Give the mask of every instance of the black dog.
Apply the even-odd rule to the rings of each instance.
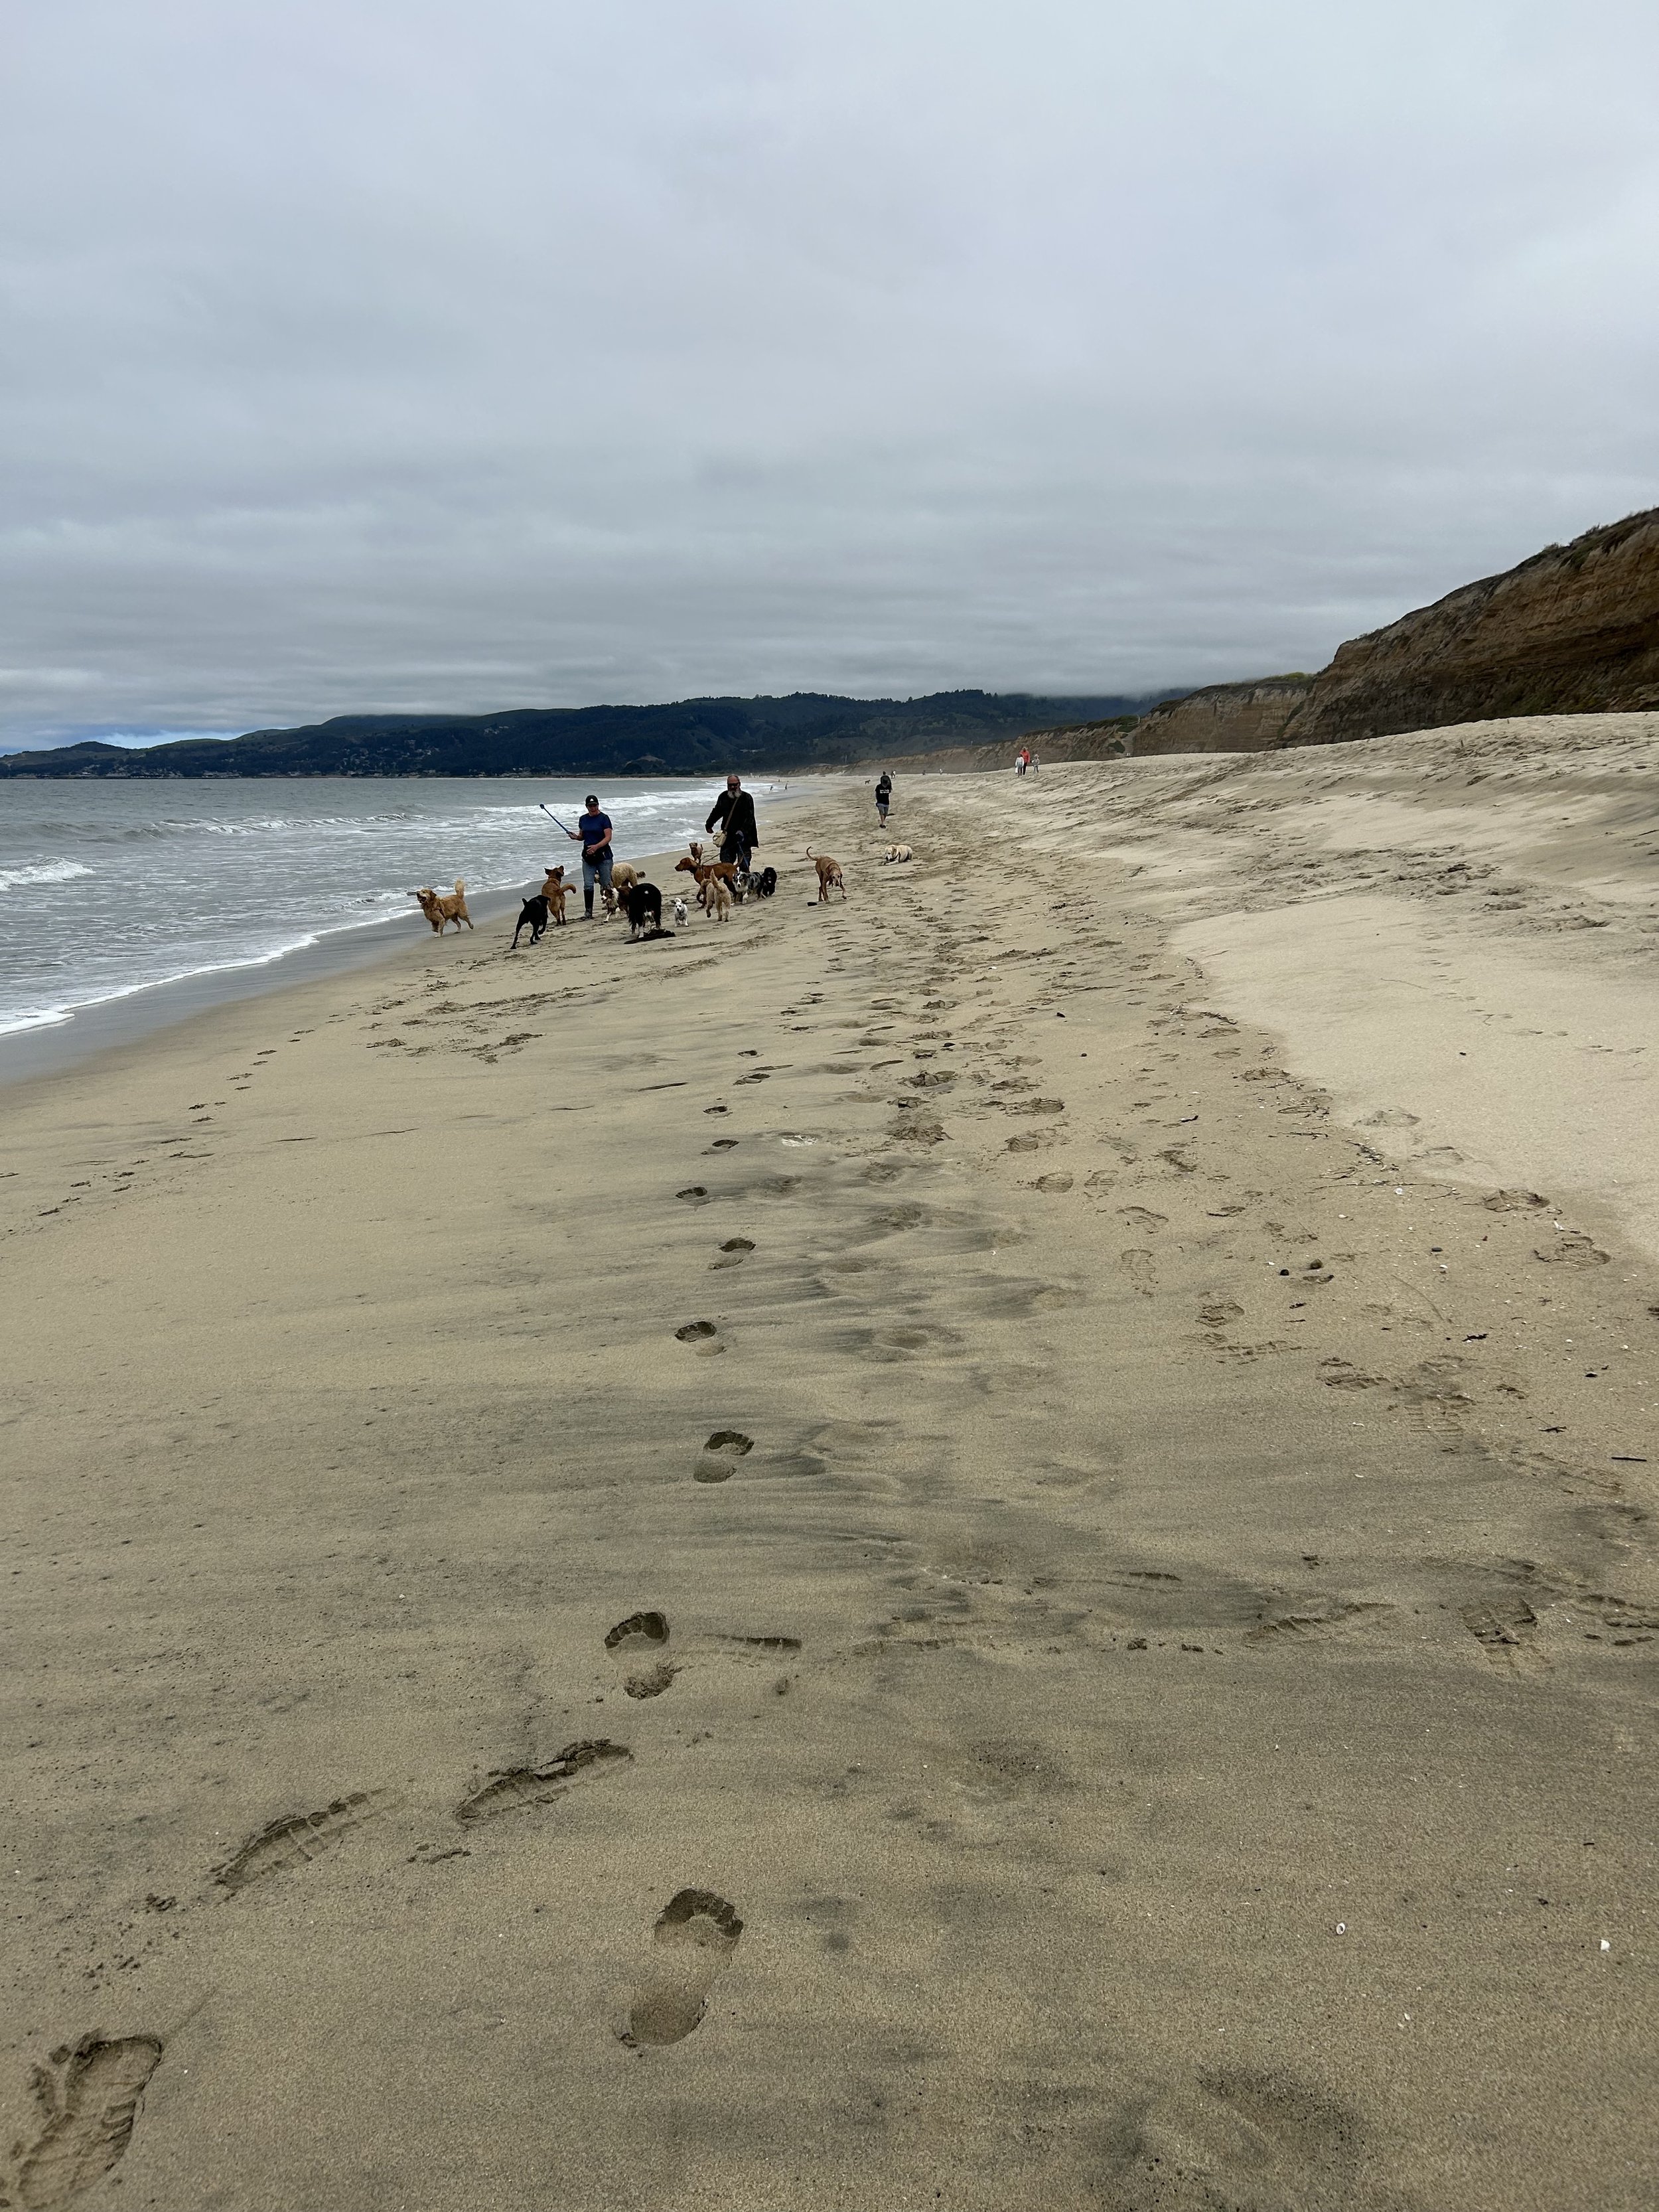
[[[769,866],[750,878],[749,888],[751,894],[769,897],[774,894],[777,882],[776,869]]]
[[[520,932],[527,926],[531,928],[531,941],[532,945],[539,942],[548,924],[550,909],[547,896],[536,894],[525,900],[515,930],[511,949],[516,949]]]
[[[641,881],[630,887],[623,896],[630,927],[630,941],[639,939],[648,918],[651,933],[661,933],[661,892],[655,884]]]

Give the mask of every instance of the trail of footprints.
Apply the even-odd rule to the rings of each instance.
[[[14,2203],[26,2212],[57,2212],[116,2168],[130,2146],[146,2087],[163,2057],[164,2039],[153,2034],[111,2039],[91,2035],[52,2053],[52,2069],[38,2069],[33,2083],[42,2123],[33,2143],[17,2148]],[[649,1961],[619,2039],[636,2051],[671,2045],[689,2037],[702,2021],[714,1983],[730,1963],[744,1927],[734,1906],[713,1891],[688,1887],[670,1899],[652,1927]],[[214,1883],[228,1898],[297,1871],[339,1847],[353,1832],[395,1810],[401,1801],[389,1790],[349,1791],[316,1810],[285,1814],[266,1824],[214,1870]],[[452,1815],[460,1829],[556,1805],[570,1789],[630,1766],[632,1750],[608,1738],[568,1743],[548,1760],[491,1771],[456,1802]],[[641,1610],[615,1624],[603,1640],[630,1700],[653,1699],[669,1691],[680,1668],[669,1654],[671,1625],[659,1610]],[[734,1428],[710,1432],[692,1465],[693,1480],[705,1485],[726,1483],[754,1447],[753,1438]],[[752,1659],[788,1658],[801,1650],[799,1638],[781,1634],[728,1634],[714,1639],[725,1649]],[[676,1340],[706,1355],[725,1351],[717,1323],[698,1318],[675,1329]],[[934,1332],[899,1328],[883,1333],[889,1352],[900,1356],[933,1345]],[[740,1265],[756,1248],[751,1239],[738,1237],[723,1241],[712,1268]],[[677,1194],[694,1206],[709,1201],[708,1187],[693,1184]],[[895,1208],[892,1226],[915,1225],[922,1212]],[[708,1147],[716,1155],[735,1149],[737,1139],[722,1139]],[[422,1848],[426,1863],[460,1854]],[[795,1178],[780,1178],[780,1194],[787,1194]]]
[[[27,2212],[57,2212],[118,2166],[131,2142],[146,2087],[164,2053],[161,2037],[88,2037],[52,2052],[51,2069],[38,2069],[33,2083],[42,2124],[32,2144],[19,2148],[10,2203]],[[639,2053],[682,2042],[702,2021],[713,1989],[735,1954],[744,1924],[730,1902],[708,1889],[683,1887],[665,1904],[651,1929],[646,1964],[619,2040]],[[392,1791],[354,1791],[317,1810],[271,1820],[214,1871],[216,1883],[228,1897],[301,1869],[398,1805]],[[587,1787],[633,1765],[630,1748],[607,1738],[572,1741],[546,1761],[490,1771],[452,1808],[458,1829],[555,1807],[574,1786]],[[1245,1646],[1294,1648],[1389,1625],[1399,1607],[1382,1601],[1332,1595],[1264,1602],[1242,1638]],[[603,1643],[623,1694],[638,1702],[667,1694],[680,1671],[664,1613],[642,1609],[616,1623]],[[1531,1571],[1523,1569],[1512,1586],[1456,1607],[1462,1628],[1498,1666],[1526,1667],[1540,1613],[1522,1587]],[[1449,1449],[1457,1446],[1470,1401],[1457,1387],[1456,1362],[1429,1363],[1395,1383],[1416,1426]],[[1598,1625],[1583,1635],[1617,1645],[1650,1641],[1659,1618],[1607,1594],[1539,1584],[1532,1592],[1540,1605],[1569,1605]],[[691,1478],[702,1486],[728,1482],[755,1443],[739,1429],[713,1431],[692,1462]],[[956,1332],[891,1323],[868,1335],[868,1350],[887,1359],[957,1349]],[[799,1638],[780,1635],[726,1635],[712,1640],[735,1654],[777,1660],[799,1652]],[[720,1324],[700,1317],[678,1326],[673,1336],[698,1357],[726,1352]],[[1133,1287],[1151,1297],[1158,1287],[1154,1253],[1139,1244],[1123,1250],[1120,1264]],[[1014,1106],[1012,1098],[1036,1086],[1013,1074],[989,1087],[1011,1097],[1003,1109],[1042,1118],[1063,1112],[1063,1101],[1043,1097]],[[1332,1358],[1319,1379],[1334,1389],[1364,1389],[1384,1382]],[[1198,1315],[1214,1342],[1242,1314],[1232,1300],[1217,1299]],[[738,1236],[722,1242],[710,1269],[739,1266],[757,1249],[752,1240]],[[1165,1217],[1139,1206],[1119,1209],[1130,1235],[1155,1233]],[[957,1072],[926,1069],[908,1080],[920,1095],[951,1088]],[[1070,1173],[1039,1176],[1028,1188],[1059,1196],[1073,1187]],[[884,1225],[897,1231],[925,1219],[921,1206],[893,1206]],[[1048,1133],[1034,1130],[1007,1139],[1011,1152],[1043,1148]],[[1180,1584],[1181,1577],[1148,1569],[1125,1585]],[[694,1182],[675,1194],[693,1207],[711,1202],[708,1187]],[[876,1161],[866,1169],[870,1182],[893,1181],[900,1169]],[[1116,1178],[1097,1173],[1085,1188],[1104,1197]],[[715,1158],[736,1149],[738,1139],[718,1138],[706,1149]],[[901,1012],[897,1000],[871,999],[870,1010]],[[886,1033],[872,1030],[860,1043],[879,1050]],[[951,1001],[934,996],[922,1012],[946,1012]],[[774,1194],[789,1195],[799,1178],[783,1177]],[[784,1016],[820,1006],[817,993]],[[921,1040],[951,1043],[938,1030],[919,1032]],[[948,1640],[937,1633],[921,1640],[927,1649]],[[428,1860],[458,1855],[422,1847]]]
[[[115,2169],[130,2147],[147,2086],[163,2057],[166,2042],[155,2033],[110,2038],[94,2033],[52,2051],[49,2065],[34,2069],[30,2085],[40,2124],[32,2142],[14,2146],[15,2176],[10,2191],[0,2190],[0,2204],[27,2212],[58,2212]],[[650,1960],[618,2039],[631,2050],[662,2047],[681,2041],[701,2023],[713,1984],[729,1963],[744,1924],[730,1902],[712,1891],[688,1887],[672,1898],[653,1924]],[[301,1869],[338,1846],[351,1832],[398,1808],[402,1800],[390,1790],[349,1792],[317,1810],[283,1815],[264,1825],[213,1871],[213,1882],[228,1898]],[[556,1805],[573,1785],[623,1771],[634,1762],[630,1748],[607,1738],[570,1742],[547,1761],[492,1770],[455,1803],[452,1815],[459,1828]],[[615,1624],[603,1639],[630,1699],[651,1699],[668,1691],[679,1668],[667,1656],[671,1626],[661,1611],[641,1610]],[[801,1639],[783,1634],[723,1634],[712,1640],[735,1653],[763,1660],[799,1654]],[[466,1853],[422,1847],[414,1856],[427,1864]]]

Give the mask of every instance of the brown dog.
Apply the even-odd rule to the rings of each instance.
[[[844,878],[840,863],[830,856],[813,856],[808,848],[805,856],[814,864],[817,872],[819,904],[826,902],[829,889],[836,887],[841,888],[844,901],[847,896]]]
[[[569,886],[564,883],[565,867],[548,867],[540,895],[548,900],[550,915],[556,926],[566,926],[565,902]]]
[[[719,872],[709,870],[703,888],[703,894],[709,920],[725,921],[729,918],[732,902],[732,893],[727,883]]]
[[[711,882],[717,882],[721,885],[729,901],[735,892],[737,871],[736,863],[703,861],[695,858],[683,858],[676,863],[676,871],[692,873],[698,886],[698,902],[707,908],[709,903],[708,891]]]
[[[435,933],[441,935],[449,922],[454,922],[459,934],[462,921],[471,930],[474,926],[466,906],[464,879],[457,878],[453,895],[440,895],[428,887],[408,894],[416,897]]]

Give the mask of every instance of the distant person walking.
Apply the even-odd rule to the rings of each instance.
[[[1034,774],[1039,772],[1039,759],[1034,751],[1028,754],[1028,762],[1030,772]]]
[[[875,802],[878,812],[879,827],[885,828],[892,793],[892,780],[890,773],[884,771],[875,787]]]
[[[580,817],[577,830],[566,834],[582,846],[584,919],[592,920],[596,878],[607,899],[611,890],[613,860],[612,843],[613,826],[610,817],[600,811],[597,795],[589,794],[585,801],[586,811]]]
[[[1022,747],[1016,756],[1014,764],[1016,775],[1021,776],[1025,775],[1030,757],[1025,748]]]
[[[742,789],[740,779],[735,773],[726,777],[725,790],[716,800],[705,823],[705,831],[713,833],[718,826],[722,839],[719,855],[722,862],[734,863],[747,871],[750,854],[760,844],[753,798]]]

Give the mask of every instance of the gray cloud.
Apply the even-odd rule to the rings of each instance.
[[[1659,16],[1641,4],[1237,0],[882,0],[783,9],[775,1],[309,0],[232,9],[217,0],[60,0],[12,16],[0,114],[1,303],[0,738],[114,726],[244,727],[350,709],[641,700],[711,690],[1132,690],[1322,663],[1340,639],[1556,538],[1658,498]]]

